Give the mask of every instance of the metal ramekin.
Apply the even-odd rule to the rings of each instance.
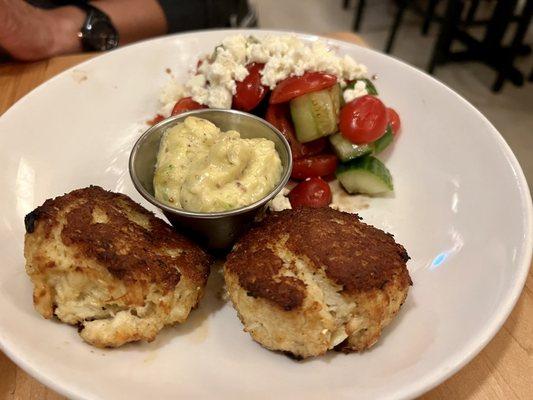
[[[242,233],[247,230],[254,219],[265,208],[267,203],[279,193],[288,181],[292,168],[292,158],[289,144],[283,135],[269,123],[258,117],[241,111],[216,109],[203,109],[188,112],[168,118],[149,128],[136,142],[130,155],[129,164],[130,175],[135,187],[143,197],[151,203],[160,208],[174,228],[193,237],[202,244],[211,249],[218,250],[227,249],[231,247]],[[281,179],[272,191],[259,201],[241,208],[222,212],[191,212],[169,206],[156,199],[154,195],[153,182],[154,171],[161,138],[164,132],[189,116],[193,116],[206,119],[212,122],[222,130],[237,130],[243,138],[266,138],[273,141],[281,160],[283,169]]]

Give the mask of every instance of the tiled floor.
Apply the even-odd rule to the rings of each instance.
[[[502,134],[515,153],[524,171],[530,187],[533,191],[533,84],[529,83],[518,89],[508,82],[501,93],[495,94],[489,90],[496,74],[489,68],[479,63],[448,64],[438,68],[435,76],[461,94],[483,112]],[[342,10],[342,0],[251,0],[258,12],[260,27],[264,28],[287,29],[315,33],[351,30],[355,0],[349,10]],[[429,59],[437,28],[435,25],[429,36],[425,37],[420,34],[421,18],[413,13],[408,12],[399,33],[393,55],[425,70]],[[359,33],[371,47],[382,50],[395,10],[394,2],[385,0],[373,0],[368,2],[361,29]],[[518,66],[524,71],[530,71],[533,65],[532,56],[519,60]],[[533,28],[529,30],[528,43],[533,45]]]

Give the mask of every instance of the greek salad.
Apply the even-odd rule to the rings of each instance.
[[[367,77],[367,68],[347,56],[341,57],[320,41],[308,45],[295,36],[270,36],[260,39],[250,36],[237,35],[225,39],[212,53],[199,59],[192,77],[184,84],[172,81],[162,95],[163,109],[151,122],[155,123],[167,116],[202,108],[231,108],[252,113],[264,118],[279,130],[289,142],[293,158],[292,178],[296,183],[287,196],[292,206],[328,206],[332,200],[332,192],[328,182],[335,178],[349,194],[379,195],[393,190],[392,178],[388,169],[376,156],[393,143],[401,125],[399,114],[380,100],[373,80]]]

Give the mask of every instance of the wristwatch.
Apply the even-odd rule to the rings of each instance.
[[[87,16],[85,21],[78,34],[82,42],[83,49],[86,51],[104,51],[112,49],[118,46],[119,42],[119,34],[108,15],[99,9],[83,1],[71,1],[69,4],[77,7],[86,12]]]

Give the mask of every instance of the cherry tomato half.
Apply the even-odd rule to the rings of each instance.
[[[304,157],[317,155],[323,152],[326,148],[328,144],[328,140],[326,137],[322,137],[313,141],[304,143],[301,143],[302,152],[302,156]]]
[[[401,127],[400,117],[399,116],[397,112],[392,108],[387,108],[387,116],[388,122],[391,126],[393,134],[396,135],[399,131]]]
[[[147,121],[148,124],[152,126],[160,122],[166,118],[163,115],[159,114],[158,113],[155,117],[150,120]]]
[[[270,100],[270,104],[277,104],[287,102],[294,98],[302,95],[308,93],[328,88],[336,84],[337,80],[336,76],[329,74],[318,72],[307,72],[300,76],[293,76],[279,82],[273,91]]]
[[[292,174],[291,172],[291,177],[295,179],[304,179],[312,177],[322,177],[330,175],[335,172],[338,162],[336,155],[326,154],[320,154],[322,155],[317,155],[294,160]]]
[[[202,105],[195,101],[190,97],[186,97],[179,100],[175,105],[171,113],[172,116],[188,111],[199,109],[208,108],[204,105]]]
[[[296,138],[294,128],[290,119],[290,112],[287,104],[271,105],[268,106],[266,113],[265,119],[280,131],[285,137],[289,143],[292,155],[294,159],[302,157],[302,145]]]
[[[244,111],[251,111],[257,106],[269,91],[267,87],[261,84],[261,72],[265,64],[253,63],[246,67],[249,73],[242,82],[236,82],[236,92],[233,98],[233,103],[232,108]]]
[[[356,144],[363,144],[373,142],[382,136],[385,132],[388,121],[386,108],[382,102],[376,97],[369,95],[365,95],[349,102],[341,110],[339,127],[342,135],[351,141]]]
[[[270,104],[267,109],[265,119],[280,131],[285,137],[289,143],[293,159],[320,154],[327,146],[328,142],[326,138],[321,138],[304,144],[299,142],[296,137],[293,125],[291,121],[290,112],[288,104]]]
[[[308,207],[319,208],[328,206],[332,200],[332,194],[328,183],[318,177],[313,177],[300,183],[291,190],[288,196],[290,203],[293,208],[300,207]]]

